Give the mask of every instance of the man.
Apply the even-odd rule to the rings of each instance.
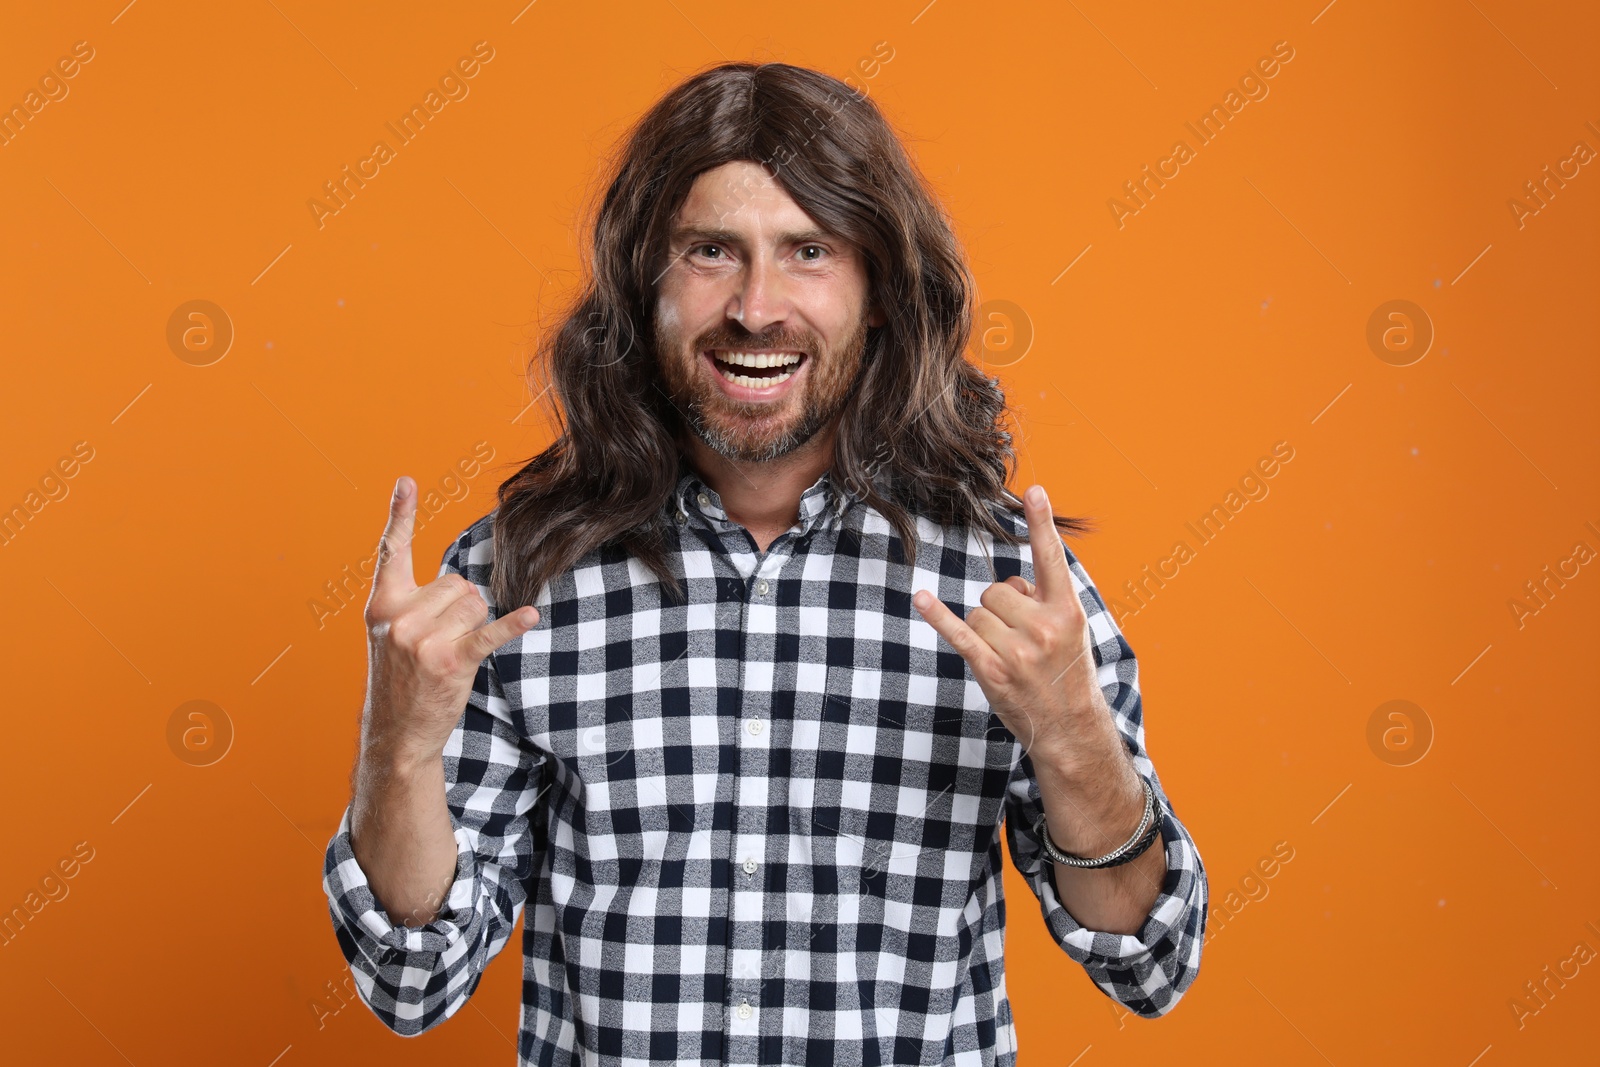
[[[1205,872],[1145,753],[1136,659],[1060,532],[1083,524],[1054,517],[1040,486],[1017,498],[1005,490],[1013,460],[1000,387],[965,360],[973,285],[948,224],[877,108],[828,76],[790,66],[729,64],[695,76],[665,96],[631,133],[596,218],[590,279],[567,320],[541,342],[563,433],[501,488],[497,507],[449,547],[438,579],[418,589],[409,547],[417,490],[399,479],[369,605],[369,681],[352,802],[328,850],[324,878],[336,930],[364,1001],[395,1031],[415,1035],[461,1009],[526,904],[520,1059],[527,1064],[1014,1064],[1017,1050],[1003,967],[1002,831],[1058,945],[1107,993],[1145,1017],[1166,1013],[1196,977],[1206,901]]]

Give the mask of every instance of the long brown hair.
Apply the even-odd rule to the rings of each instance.
[[[1016,466],[1003,390],[964,357],[973,321],[975,284],[945,215],[877,106],[830,75],[785,64],[729,63],[698,73],[671,90],[633,127],[610,171],[608,187],[596,213],[584,287],[558,326],[540,338],[532,370],[548,384],[557,439],[499,487],[492,592],[504,612],[534,601],[545,582],[601,546],[618,546],[646,564],[676,598],[682,592],[667,563],[671,521],[666,505],[679,478],[681,417],[668,398],[658,368],[652,322],[655,281],[663,270],[670,224],[698,175],[735,160],[757,162],[824,229],[854,243],[867,263],[871,300],[887,313],[888,322],[869,331],[860,379],[840,415],[832,472],[833,479],[886,516],[910,561],[915,559],[915,514],[937,523],[976,526],[1009,545],[1024,541],[994,508],[1020,514],[1022,505],[1005,487]],[[1086,519],[1055,516],[1057,529],[1077,534],[1094,528]]]

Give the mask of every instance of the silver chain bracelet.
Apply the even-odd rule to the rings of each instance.
[[[1111,867],[1130,861],[1143,853],[1153,842],[1159,831],[1160,820],[1157,815],[1157,806],[1153,789],[1149,781],[1141,776],[1145,797],[1145,807],[1139,826],[1129,839],[1111,852],[1096,858],[1084,858],[1060,850],[1051,839],[1046,828],[1046,816],[1042,811],[1034,826],[1035,836],[1039,838],[1045,855],[1054,863],[1085,869]]]

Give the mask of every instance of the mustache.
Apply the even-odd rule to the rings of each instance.
[[[696,339],[695,350],[720,349],[742,350],[753,349],[785,349],[799,351],[814,358],[819,350],[816,340],[811,334],[780,328],[753,333],[735,325],[718,327],[702,334]]]

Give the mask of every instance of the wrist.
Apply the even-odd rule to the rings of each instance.
[[[365,846],[391,835],[395,829],[413,825],[420,819],[433,819],[447,792],[442,756],[427,757],[415,751],[398,750],[363,743],[357,766],[350,809],[352,845],[364,866],[370,857]]]
[[[1101,869],[1118,866],[1136,860],[1161,837],[1162,808],[1151,784],[1140,777],[1140,785],[1143,801],[1140,818],[1136,828],[1122,842],[1108,848],[1096,847],[1085,853],[1062,848],[1050,834],[1045,813],[1041,812],[1034,826],[1035,835],[1039,838],[1046,857],[1058,865],[1078,869]]]
[[[1127,758],[1119,754],[1115,760],[1101,762],[1091,771],[1065,774],[1055,764],[1035,765],[1043,796],[1058,801],[1051,806],[1050,833],[1052,841],[1063,851],[1079,856],[1100,856],[1129,840],[1140,827],[1146,810],[1145,782]]]
[[[388,722],[388,717],[369,712],[363,720],[360,736],[359,760],[364,771],[369,769],[386,777],[412,778],[441,763],[444,744],[418,737],[416,731],[405,728],[403,724]]]
[[[1112,711],[1098,688],[1093,688],[1089,694],[1073,703],[1070,710],[1051,721],[1051,728],[1035,731],[1026,746],[1026,752],[1037,771],[1047,771],[1067,786],[1074,788],[1105,780],[1108,768],[1127,763],[1127,751],[1123,737],[1117,729]]]
[[[1137,799],[1139,776],[1132,763],[1125,741],[1112,722],[1109,711],[1101,714],[1084,716],[1084,722],[1069,730],[1059,731],[1057,737],[1039,737],[1026,751],[1035,773],[1042,781],[1046,779],[1074,796],[1097,796],[1114,804],[1118,793]]]

